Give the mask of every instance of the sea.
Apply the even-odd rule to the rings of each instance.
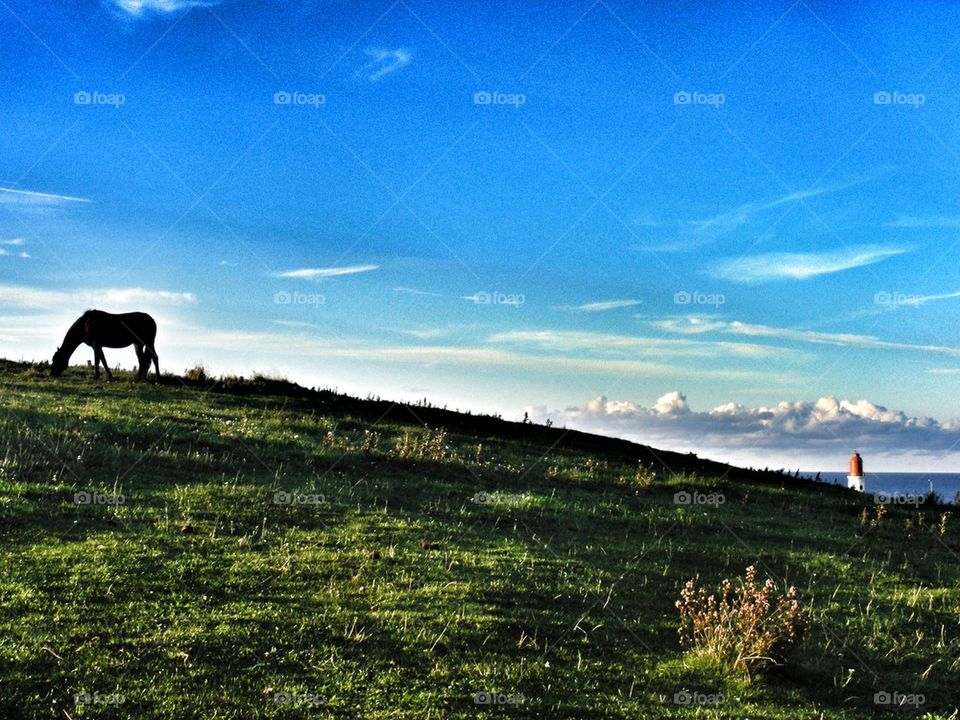
[[[904,473],[884,472],[874,473],[866,472],[865,477],[865,491],[870,494],[881,493],[891,496],[919,495],[928,493],[931,489],[939,495],[943,502],[952,503],[960,491],[960,474],[952,473]],[[821,482],[837,484],[847,487],[847,472],[821,471],[820,476]],[[801,472],[801,476],[813,479],[817,473]]]

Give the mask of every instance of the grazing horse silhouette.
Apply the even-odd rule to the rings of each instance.
[[[103,352],[103,347],[118,348],[134,345],[139,362],[138,382],[145,380],[152,359],[158,378],[160,374],[157,354],[154,346],[157,328],[156,323],[150,315],[138,312],[119,314],[112,314],[97,310],[87,310],[68,330],[62,344],[53,356],[51,374],[57,377],[67,368],[70,358],[80,344],[85,343],[94,349],[95,381],[100,382],[100,363],[104,366],[108,381],[112,381],[112,375]]]

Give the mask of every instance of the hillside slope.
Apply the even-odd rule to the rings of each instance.
[[[617,440],[427,408],[353,399],[268,380],[132,385],[128,376],[99,389],[77,368],[56,382],[31,366],[6,362],[0,372],[0,717],[287,718],[629,718],[956,717],[960,663],[960,526],[945,508],[891,508],[879,519],[870,498],[769,473],[754,473]],[[789,663],[750,682],[686,659],[678,645],[676,600],[684,581],[696,577],[712,588],[752,564],[779,583],[795,584],[814,615],[810,632]],[[901,710],[874,701],[884,691],[917,701]],[[657,467],[652,488],[636,481],[638,460]],[[702,504],[677,504],[677,492],[701,493]]]

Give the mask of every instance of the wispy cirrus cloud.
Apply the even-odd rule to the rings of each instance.
[[[421,296],[442,297],[443,296],[439,293],[408,287],[394,287],[393,291],[400,293]]]
[[[960,348],[935,345],[926,345],[889,341],[871,335],[851,333],[833,333],[785,328],[698,316],[690,316],[683,318],[673,318],[648,322],[648,324],[663,331],[688,335],[715,333],[720,334],[772,339],[795,342],[867,349],[890,350],[902,350],[932,353],[960,357]]]
[[[320,279],[362,273],[377,270],[381,266],[374,264],[366,264],[362,265],[346,266],[320,268],[304,268],[274,273],[273,276],[280,278],[303,279],[315,280]]]
[[[6,248],[21,248],[26,245],[26,241],[22,238],[14,238],[12,239],[0,241],[0,257],[16,257],[22,259],[27,259],[31,258],[30,253],[24,250],[9,250]]]
[[[129,288],[79,288],[71,291],[55,290],[27,286],[9,285],[0,285],[0,307],[5,307],[36,310],[58,310],[64,307],[86,308],[99,305],[101,309],[107,310],[120,306],[126,308],[134,306],[158,304],[169,305],[181,305],[195,302],[196,298],[192,293],[161,290],[151,290],[137,287]]]
[[[160,14],[171,13],[199,7],[206,7],[218,4],[218,0],[109,0],[114,8],[132,16],[139,16],[149,13]]]
[[[837,250],[818,252],[786,252],[755,254],[721,261],[714,265],[712,273],[715,277],[738,283],[754,283],[788,279],[806,279],[874,264],[886,259],[906,252],[903,248],[865,245]]]
[[[960,216],[929,216],[925,217],[909,216],[901,216],[895,220],[884,224],[886,227],[903,228],[931,228],[954,229],[960,228]]]
[[[859,177],[841,182],[811,188],[786,194],[771,200],[747,202],[706,217],[682,220],[675,224],[677,236],[673,239],[655,243],[656,249],[669,252],[692,249],[715,242],[762,219],[770,216],[770,211],[817,197],[837,193],[866,182],[869,178]],[[638,216],[636,224],[644,226],[659,228],[662,233],[665,223],[652,219],[646,215]]]
[[[387,345],[344,338],[317,337],[308,332],[259,332],[201,329],[188,332],[189,341],[181,341],[192,350],[205,349],[249,354],[252,347],[283,347],[285,355],[292,357],[335,358],[368,362],[415,364],[424,366],[479,367],[513,368],[524,371],[540,372],[586,373],[604,376],[658,377],[739,380],[770,380],[760,372],[752,370],[706,369],[701,367],[683,368],[669,363],[630,359],[592,358],[534,354],[498,347],[438,344]]]
[[[362,73],[366,75],[368,80],[375,82],[387,75],[393,73],[409,64],[412,59],[412,52],[402,47],[395,49],[376,47],[369,47],[363,51],[372,60],[362,68]]]
[[[396,330],[395,332],[422,340],[434,339],[442,337],[447,334],[446,330],[439,328],[430,328],[426,329],[416,329]]]
[[[589,313],[596,312],[600,312],[634,306],[642,304],[642,300],[628,299],[616,300],[601,301],[579,305],[571,306],[567,305],[555,306],[553,309],[572,312],[584,312]]]
[[[668,338],[585,331],[551,330],[514,330],[492,334],[485,339],[489,343],[563,352],[589,353],[594,355],[635,357],[650,356],[659,358],[688,357],[714,358],[720,356],[749,358],[782,356],[782,349],[774,346],[749,343]]]
[[[53,206],[74,203],[92,203],[90,199],[74,196],[25,190],[0,186],[0,204],[31,206]]]

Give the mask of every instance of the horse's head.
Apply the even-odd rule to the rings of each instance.
[[[62,348],[58,347],[52,358],[50,375],[54,377],[59,377],[66,368],[68,364],[68,359]]]

